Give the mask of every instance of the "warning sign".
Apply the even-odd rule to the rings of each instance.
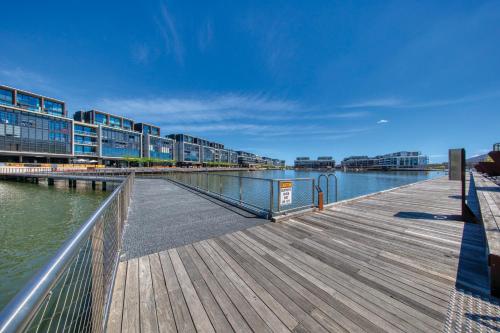
[[[285,182],[280,182],[280,205],[288,205],[292,204],[292,191],[293,183],[290,181],[283,181]]]

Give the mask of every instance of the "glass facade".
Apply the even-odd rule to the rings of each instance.
[[[174,148],[173,141],[168,139],[157,137],[153,137],[149,136],[149,157],[158,159],[169,160],[174,160],[173,152]]]
[[[123,119],[123,128],[126,129],[131,130],[132,128],[132,122],[129,120]]]
[[[0,89],[0,104],[5,105],[12,105],[13,103],[13,92],[9,90],[4,89]]]
[[[40,98],[18,92],[17,95],[17,106],[33,111],[40,111]]]
[[[0,107],[0,150],[11,151],[18,151],[44,153],[59,154],[71,154],[71,121],[64,119],[58,119],[40,114],[34,114],[27,112],[16,111]]]
[[[97,129],[93,127],[77,124],[74,125],[74,130],[75,134],[86,135],[93,136],[97,136]]]
[[[61,103],[55,102],[48,100],[44,100],[44,111],[48,113],[53,115],[62,116],[64,115],[64,111],[63,104]]]
[[[109,125],[112,127],[121,127],[121,119],[113,116],[110,116],[109,119]]]
[[[203,162],[214,162],[215,160],[215,151],[213,148],[207,147],[203,147]]]
[[[161,135],[160,134],[159,128],[155,127],[152,127],[151,130],[151,134],[157,136]]]
[[[101,147],[103,156],[112,157],[141,157],[141,147],[140,149],[141,142],[140,137],[142,136],[138,133],[124,131],[108,128],[102,128],[102,134]]]
[[[200,162],[200,147],[197,145],[192,144],[188,143],[184,143],[183,146],[183,161],[190,162]]]
[[[99,113],[95,113],[95,118],[94,120],[95,124],[101,124],[106,125],[107,123],[107,116],[103,114]]]
[[[225,163],[229,162],[229,152],[226,150],[220,150],[219,161],[221,162],[225,162]]]
[[[87,146],[79,145],[75,144],[75,155],[87,155],[96,156],[97,154],[97,148],[94,146]]]

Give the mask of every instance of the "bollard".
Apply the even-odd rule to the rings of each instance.
[[[318,192],[318,207],[320,211],[323,210],[323,192],[319,191],[321,192]]]

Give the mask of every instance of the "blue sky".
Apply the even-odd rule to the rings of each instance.
[[[0,83],[66,100],[70,112],[82,109],[95,108],[160,125],[163,133],[184,132],[222,142],[229,147],[293,161],[296,156],[332,155],[338,161],[349,155],[373,155],[402,150],[421,150],[435,162],[446,161],[448,148],[465,147],[469,156],[487,152],[500,137],[500,1],[208,1],[12,1],[2,4],[3,17],[0,21],[0,37],[3,47],[0,53]]]

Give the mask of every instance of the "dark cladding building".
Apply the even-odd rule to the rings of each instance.
[[[25,162],[47,161],[58,162],[68,160],[73,154],[73,121],[67,117],[67,111],[63,101],[0,85],[0,161]]]
[[[317,160],[312,160],[308,157],[297,157],[295,161],[294,162],[294,167],[298,169],[331,169],[335,168],[335,161],[332,157],[328,156],[324,156],[322,157],[318,157]]]

